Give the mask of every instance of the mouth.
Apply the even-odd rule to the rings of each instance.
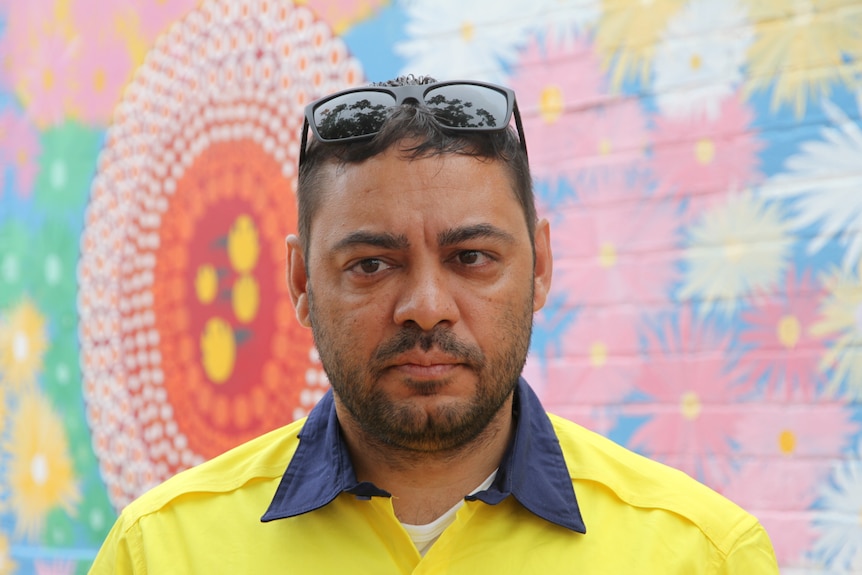
[[[401,355],[390,363],[389,368],[415,380],[425,380],[445,378],[452,375],[457,370],[466,366],[463,360],[444,353],[422,352],[417,351]]]
[[[445,377],[457,370],[464,368],[474,371],[480,371],[484,364],[484,357],[478,347],[461,342],[451,330],[437,326],[433,330],[428,332],[417,329],[404,328],[379,346],[372,359],[372,365],[375,371],[399,371],[410,377],[416,377],[424,379]]]

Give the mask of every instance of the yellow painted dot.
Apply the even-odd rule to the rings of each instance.
[[[205,264],[198,268],[195,280],[195,291],[199,301],[204,304],[210,303],[216,298],[218,287],[218,275],[213,265]]]
[[[238,216],[229,230],[227,246],[229,259],[234,270],[240,273],[247,273],[255,267],[260,253],[260,247],[257,230],[253,219],[245,214]]]
[[[203,368],[208,378],[213,382],[219,384],[223,383],[229,378],[233,371],[236,358],[236,342],[232,327],[224,319],[214,317],[209,319],[205,325],[200,341]]]
[[[697,395],[693,392],[686,392],[681,399],[680,408],[683,416],[689,420],[693,420],[697,418],[701,411],[701,403]]]
[[[785,315],[779,320],[777,328],[777,334],[779,342],[787,349],[792,349],[796,347],[801,335],[801,325],[798,319],[792,315]]]
[[[617,252],[615,246],[611,243],[605,243],[601,245],[599,252],[599,262],[602,268],[609,268],[614,266],[617,261]]]
[[[562,114],[564,107],[564,100],[561,88],[557,85],[552,84],[545,87],[540,94],[539,105],[540,114],[543,121],[547,124],[552,124],[557,121]]]
[[[608,349],[605,343],[600,341],[597,341],[592,344],[590,348],[590,362],[595,367],[601,367],[607,363]]]
[[[609,155],[612,151],[612,142],[607,138],[601,138],[599,142],[598,149],[599,153],[604,156]]]
[[[746,252],[746,248],[742,241],[731,239],[725,242],[724,249],[725,256],[727,260],[733,263],[739,263]]]
[[[249,275],[242,275],[235,281],[232,291],[232,306],[235,314],[238,320],[244,323],[248,323],[256,317],[259,307],[259,301],[260,301],[258,284],[253,276]]]
[[[693,54],[690,60],[690,65],[691,69],[695,71],[700,69],[702,65],[702,57],[698,54]]]
[[[102,69],[98,69],[95,73],[93,79],[93,85],[94,89],[97,93],[102,92],[105,88],[107,81],[107,77],[105,71]]]
[[[470,21],[466,21],[462,23],[460,30],[460,34],[464,42],[470,42],[474,39],[475,33],[475,27]]]
[[[705,138],[697,141],[695,145],[695,156],[698,163],[702,165],[708,165],[712,163],[715,157],[715,144],[711,139]]]
[[[779,449],[783,455],[791,455],[795,452],[797,443],[796,436],[791,430],[783,430],[779,435],[778,439]]]
[[[49,91],[53,88],[55,80],[53,70],[46,68],[43,73],[42,76],[43,90]]]

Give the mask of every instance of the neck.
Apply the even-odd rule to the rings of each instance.
[[[336,399],[336,410],[358,481],[371,482],[392,494],[392,501],[396,516],[401,522],[419,525],[429,523],[450,509],[483,482],[499,465],[513,435],[512,397],[510,397],[485,429],[474,439],[453,449],[434,451],[417,451],[385,444],[363,431]]]

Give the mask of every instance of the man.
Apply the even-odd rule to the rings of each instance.
[[[513,93],[509,89],[475,82],[440,83],[412,77],[332,95],[308,106],[300,156],[298,236],[288,237],[288,281],[298,320],[311,329],[332,388],[307,418],[265,435],[166,482],[135,501],[122,513],[94,563],[92,573],[573,573],[770,574],[778,572],[769,539],[755,518],[682,473],[634,454],[570,422],[546,414],[520,373],[527,355],[533,314],[545,304],[552,273],[549,224],[536,218],[524,138]],[[513,115],[519,130],[507,128]]]

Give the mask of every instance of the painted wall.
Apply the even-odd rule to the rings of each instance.
[[[249,437],[304,415],[327,387],[308,333],[296,327],[283,282],[283,237],[295,227],[295,168],[303,104],[334,89],[411,72],[503,82],[517,91],[542,213],[551,220],[556,263],[554,288],[547,308],[538,314],[527,372],[548,408],[692,474],[756,513],[771,532],[784,573],[862,573],[862,118],[862,2],[855,0],[505,0],[460,2],[445,0],[342,1],[216,0],[0,0],[0,573],[84,573],[120,507],[148,487]]]

